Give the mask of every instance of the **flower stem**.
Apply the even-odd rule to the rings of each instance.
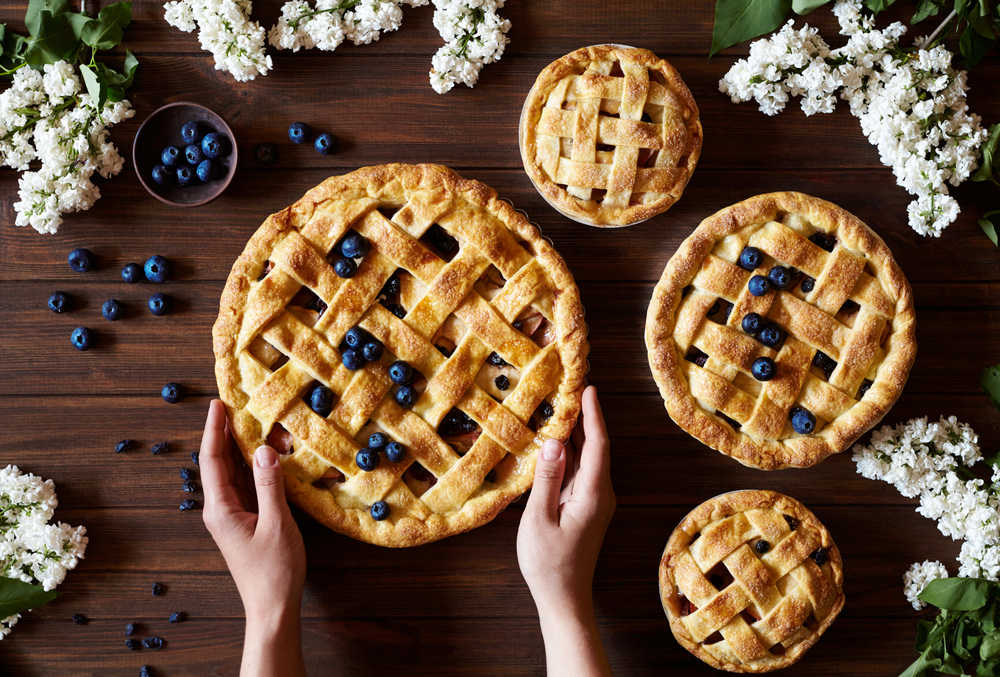
[[[931,35],[926,38],[923,43],[919,46],[921,50],[928,49],[939,35],[945,28],[957,15],[957,11],[953,9],[951,12],[931,34]]]

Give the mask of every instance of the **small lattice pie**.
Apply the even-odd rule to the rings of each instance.
[[[773,491],[740,491],[721,495],[696,507],[672,532],[658,569],[661,600],[675,638],[687,650],[716,669],[745,673],[770,672],[796,663],[833,622],[844,606],[842,559],[828,531],[808,509],[796,500]]]
[[[647,50],[607,45],[579,49],[555,61],[542,71],[526,99],[519,132],[521,155],[527,173],[540,193],[558,210],[573,219],[595,226],[626,226],[664,212],[679,199],[697,163],[703,141],[698,109],[690,92],[673,66]]]
[[[899,396],[916,355],[915,318],[911,288],[885,243],[857,218],[831,203],[798,193],[776,193],[757,196],[727,208],[703,221],[673,255],[654,291],[647,314],[646,335],[649,363],[670,415],[679,426],[705,444],[748,465],[763,469],[811,466],[843,450],[882,419]]]
[[[229,275],[213,334],[219,392],[227,407],[233,434],[247,460],[265,442],[279,450],[288,498],[328,527],[361,540],[390,547],[415,546],[485,524],[532,485],[537,448],[547,438],[567,439],[577,417],[586,369],[586,329],[578,289],[562,258],[527,220],[486,186],[438,166],[383,165],[326,180],[293,205],[267,219],[251,239]],[[362,471],[361,455],[376,433],[401,445],[406,457],[395,461],[387,445],[376,468]],[[359,331],[380,348],[349,368],[350,334]],[[406,403],[395,377],[397,361],[404,362],[412,401]],[[345,263],[349,239],[365,243],[359,262]],[[318,389],[332,393],[327,411],[316,407]]]

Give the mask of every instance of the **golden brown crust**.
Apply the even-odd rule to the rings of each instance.
[[[267,218],[234,264],[220,301],[220,313],[213,329],[217,381],[235,437],[248,463],[277,421],[294,435],[294,453],[282,457],[287,497],[331,529],[365,541],[389,547],[413,546],[461,533],[486,523],[531,486],[537,449],[545,438],[567,439],[578,416],[587,362],[587,329],[578,289],[561,256],[522,215],[483,184],[462,178],[445,166],[392,164],[365,168],[323,182],[290,207]],[[501,406],[473,383],[461,392],[451,392],[465,382],[441,375],[445,359],[428,341],[375,302],[376,293],[397,265],[426,276],[426,303],[407,317],[430,334],[451,310],[487,333],[487,340],[509,338],[511,359],[520,360],[520,383],[512,387]],[[386,371],[388,356],[353,374],[340,365],[336,348],[347,328],[358,323],[387,346],[424,364],[429,385],[412,412],[393,403]],[[349,463],[367,419],[377,423],[395,439],[409,440],[407,459],[398,465],[382,461],[375,472],[363,473]],[[337,240],[352,226],[374,243],[354,279],[341,281],[331,274],[324,259]],[[433,431],[457,399],[464,412],[480,420],[484,433],[461,459]],[[551,344],[540,347],[503,321],[503,311],[516,315],[520,308],[540,308],[555,330]],[[462,279],[459,264],[485,268],[493,263],[507,268],[506,284],[490,304],[470,288],[475,279]],[[467,243],[447,265],[416,239],[435,222]],[[303,309],[285,310],[288,301],[304,284],[330,306],[310,331],[299,320]],[[298,397],[315,377],[341,397],[327,420],[312,412]],[[447,364],[472,371],[485,358],[483,336],[469,330]],[[401,477],[417,453],[440,482],[418,498]],[[253,353],[261,337],[295,359],[272,372]],[[534,434],[525,425],[544,397],[555,411]],[[379,498],[391,505],[390,519],[374,521],[368,507]],[[336,468],[348,479],[331,487],[319,480]],[[482,479],[495,464],[498,482],[488,485]],[[378,209],[399,209],[390,222]],[[434,402],[428,392],[433,388],[442,401]]]
[[[671,64],[647,50],[611,45],[599,45],[579,49],[555,61],[541,72],[528,95],[521,118],[519,136],[523,164],[534,185],[551,205],[568,217],[593,226],[627,226],[666,211],[679,199],[699,160],[703,135],[698,109],[691,92]],[[611,67],[638,67],[634,73],[610,74]],[[597,146],[616,146],[615,153],[598,150]],[[599,199],[594,196],[591,188],[608,191]],[[610,168],[614,159],[624,165],[621,170]],[[651,167],[647,155],[652,150],[657,154]],[[580,104],[579,115],[568,108]],[[570,144],[573,152],[559,149]],[[597,114],[599,109],[611,116]]]
[[[671,257],[655,289],[648,309],[645,335],[649,362],[669,414],[678,425],[705,444],[747,465],[767,470],[788,467],[808,467],[842,451],[880,421],[900,395],[916,355],[915,315],[911,288],[885,243],[860,220],[834,204],[799,193],[783,192],[757,196],[726,208],[704,220]],[[796,381],[771,392],[787,400],[771,411],[756,397],[715,377],[721,371],[731,384],[735,371],[749,372],[749,361],[765,354],[782,361],[775,352],[744,335],[739,324],[744,314],[754,308],[791,334],[780,355],[797,364]],[[792,287],[756,300],[745,292],[747,273],[734,264],[744,243],[761,242],[778,251],[784,265],[823,271],[813,293],[805,294]],[[679,312],[685,292],[698,276],[699,284],[714,284],[729,291],[698,298],[699,303],[711,303],[712,297],[730,293],[736,305],[725,327],[704,318],[705,314]],[[703,371],[684,359],[687,348],[709,335],[717,343],[712,348],[727,353],[726,359]],[[825,424],[810,435],[796,435],[785,421],[794,402],[816,413],[826,412]],[[819,344],[832,344],[847,356],[827,383],[810,364]],[[860,299],[868,333],[887,332],[865,341],[863,333],[843,324],[837,310],[845,299]],[[811,230],[834,234],[841,244],[830,256],[805,240]],[[716,413],[721,410],[740,423],[752,417],[756,434],[748,434],[746,425],[737,430]],[[699,378],[699,395],[716,406],[705,408],[693,394],[691,378]],[[874,381],[865,395],[855,399],[865,378]],[[822,313],[811,303],[833,304]],[[737,354],[746,362],[732,366]],[[785,222],[800,232],[790,234]],[[767,273],[766,266],[752,274]]]
[[[787,667],[797,662],[833,622],[844,606],[842,558],[827,529],[808,509],[795,499],[772,491],[752,490],[727,493],[706,501],[686,516],[670,535],[659,566],[660,599],[675,638],[688,651],[716,669],[740,673],[763,673]],[[769,549],[762,555],[755,549],[757,539],[768,541]],[[812,555],[822,547],[826,560],[818,566]],[[732,580],[716,587],[724,575]],[[740,612],[753,616],[751,625]]]

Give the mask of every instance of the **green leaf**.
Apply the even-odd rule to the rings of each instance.
[[[42,12],[48,11],[51,16],[61,15],[69,10],[69,0],[29,0],[28,6],[25,16],[25,23],[30,35],[37,36],[42,24]]]
[[[38,31],[29,42],[23,58],[28,64],[37,65],[52,63],[62,60],[75,61],[79,48],[79,41],[66,14],[53,16],[47,11],[42,11]]]
[[[980,227],[987,236],[996,246],[1000,247],[1000,243],[998,243],[998,238],[997,227],[1000,227],[1000,211],[992,211],[984,214],[982,218],[978,221]]]
[[[139,64],[138,60],[132,52],[126,48],[126,57],[123,68],[127,76],[124,82],[121,83],[122,88],[125,89],[129,88],[132,84]]]
[[[982,154],[979,168],[969,177],[973,181],[979,182],[989,180],[1000,185],[1000,181],[997,181],[996,175],[1000,173],[1000,167],[994,167],[1000,160],[1000,152],[997,151],[1000,146],[1000,124],[994,124],[988,128],[988,140],[981,146]]]
[[[69,23],[77,40],[79,41],[83,33],[89,25],[97,21],[85,14],[79,13],[68,13],[64,15]]]
[[[103,107],[108,97],[108,84],[94,69],[81,63],[80,70],[89,95],[96,104],[98,111],[103,110]]]
[[[863,5],[875,13],[879,13],[883,11],[895,2],[895,0],[863,0]]]
[[[938,15],[941,6],[934,0],[920,0],[916,11],[910,21],[911,25],[914,25],[921,22],[930,17]]]
[[[1000,658],[1000,635],[996,634],[991,634],[984,638],[979,648],[980,659],[985,662]]]
[[[927,649],[905,670],[898,677],[926,677],[929,670],[936,670],[941,664],[941,660],[931,653],[931,649]]]
[[[966,62],[967,67],[971,69],[990,51],[996,42],[996,37],[985,37],[970,23],[963,32],[959,42],[960,51]]]
[[[792,0],[792,8],[795,13],[799,15],[805,15],[822,6],[829,3],[832,0]]]
[[[124,29],[131,21],[131,2],[124,1],[112,4],[103,8],[96,19],[91,21],[84,29],[81,35],[83,42],[97,50],[104,50],[111,49],[121,43],[124,35]]]
[[[978,609],[986,604],[989,587],[989,582],[982,579],[964,578],[948,578],[931,581],[918,596],[923,601],[943,609],[958,611],[969,611]],[[998,378],[1000,378],[1000,365],[992,369],[998,369]],[[1000,381],[996,384],[1000,387]]]
[[[46,592],[42,586],[29,584],[16,579],[0,577],[0,618],[4,618],[43,606],[62,594],[55,591]]]
[[[1000,409],[1000,364],[983,369],[981,380],[981,386],[990,400],[999,411]]]
[[[792,0],[717,0],[712,42],[710,57],[721,50],[749,39],[755,38],[775,30],[782,24],[791,7]]]

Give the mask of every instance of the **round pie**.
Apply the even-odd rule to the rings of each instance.
[[[710,499],[688,514],[671,535],[660,562],[659,579],[661,601],[676,640],[695,656],[717,669],[743,673],[770,672],[796,663],[833,622],[844,606],[842,558],[828,531],[806,507],[793,498],[771,491],[737,491]]]
[[[562,258],[527,219],[486,186],[439,166],[397,164],[364,168],[323,182],[293,205],[267,218],[234,264],[223,293],[213,333],[217,380],[235,438],[248,463],[257,447],[268,443],[279,452],[289,499],[328,527],[363,541],[390,547],[414,546],[485,524],[532,485],[537,449],[546,438],[567,439],[579,412],[588,347],[579,291]]]
[[[527,97],[521,117],[519,133],[522,162],[535,187],[552,206],[571,219],[594,226],[627,226],[664,212],[679,199],[697,163],[702,145],[702,132],[697,105],[681,77],[671,65],[648,50],[612,45],[585,47],[554,61],[541,72]]]
[[[811,466],[844,449],[881,420],[901,393],[916,355],[915,318],[911,288],[885,243],[861,221],[832,203],[798,193],[774,193],[754,197],[722,210],[702,222],[672,256],[656,286],[648,309],[645,336],[650,366],[671,418],[683,429],[707,445],[747,465],[763,469]]]

